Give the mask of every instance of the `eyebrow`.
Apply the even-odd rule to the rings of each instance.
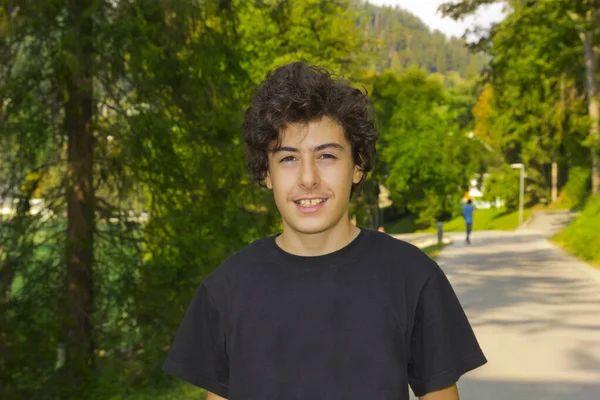
[[[311,151],[316,152],[330,148],[337,149],[343,151],[346,149],[340,144],[336,143],[331,142],[333,143],[328,143],[322,144],[313,148]],[[289,152],[300,153],[299,149],[293,147],[285,146],[280,146],[272,151],[273,155],[279,152]]]

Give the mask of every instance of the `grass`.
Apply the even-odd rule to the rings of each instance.
[[[492,208],[490,209],[485,209],[475,210],[474,217],[473,230],[513,230],[518,227],[519,217],[519,211],[508,211],[503,208]],[[444,223],[444,232],[461,232],[465,230],[465,224],[462,215],[448,222]],[[524,209],[523,218],[524,222],[531,215],[532,211],[531,209]],[[429,227],[429,228],[417,232],[436,232],[436,227]]]
[[[384,223],[384,227],[386,232],[392,234],[412,233],[418,230],[418,227],[413,218],[409,216],[410,217],[406,217],[393,221],[388,222],[390,223]]]
[[[579,216],[562,231],[552,238],[552,241],[566,250],[575,256],[597,267],[600,267],[600,194],[589,198]]]
[[[443,248],[449,245],[448,243],[439,243],[441,244],[436,244],[422,248],[423,251],[431,258],[435,260]]]

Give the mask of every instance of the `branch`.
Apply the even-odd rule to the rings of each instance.
[[[488,5],[498,3],[505,3],[505,1],[499,0],[463,0],[459,3],[449,2],[443,3],[439,6],[437,11],[442,14],[443,17],[449,17],[455,20],[461,20],[468,16],[472,15],[477,11],[480,6],[484,5]]]

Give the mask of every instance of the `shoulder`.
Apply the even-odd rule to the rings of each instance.
[[[378,247],[374,255],[373,266],[377,266],[378,270],[385,279],[383,283],[387,290],[390,297],[393,301],[402,327],[405,332],[411,332],[416,311],[422,298],[430,295],[430,290],[435,288],[430,284],[438,282],[438,277],[444,274],[437,262],[430,258],[423,250],[412,244],[384,233],[376,232],[373,236],[377,238]]]
[[[228,257],[209,274],[205,278],[201,283],[209,293],[219,297],[218,293],[224,294],[228,292],[228,288],[236,281],[243,280],[243,274],[252,273],[253,269],[252,266],[260,263],[266,256],[266,242],[270,237],[265,237],[256,240],[245,246]]]

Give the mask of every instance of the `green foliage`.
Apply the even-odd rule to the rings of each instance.
[[[562,207],[572,209],[580,209],[585,203],[589,194],[591,172],[589,168],[579,167],[578,166],[570,168],[568,180],[562,191],[558,202]]]
[[[163,388],[159,388],[152,385],[141,387],[131,387],[123,386],[121,381],[118,376],[114,375],[117,371],[112,371],[113,374],[107,372],[107,367],[103,367],[103,375],[98,378],[95,383],[95,388],[88,400],[206,400],[206,391],[188,383],[180,381],[171,387]]]
[[[600,196],[594,195],[589,198],[579,216],[565,229],[552,239],[575,255],[587,261],[600,265],[600,231],[598,228],[600,225]]]
[[[576,81],[564,72],[571,70],[573,57],[581,47],[577,32],[564,12],[561,2],[543,2],[539,7],[523,9],[512,14],[497,29],[492,48],[493,56],[492,67],[494,76],[496,116],[498,121],[509,119],[508,123],[500,122],[499,129],[503,129],[504,143],[502,147],[508,162],[524,162],[528,169],[528,179],[529,195],[534,199],[549,198],[551,180],[548,165],[554,161],[559,163],[561,169],[569,166],[567,149],[581,153],[579,149],[587,130],[582,120],[586,114],[585,106],[577,94]]]
[[[61,293],[63,288],[64,272],[56,267],[61,261],[62,246],[59,240],[62,236],[60,229],[51,229],[49,222],[40,227],[32,216],[18,215],[11,219],[3,218],[0,231],[1,242],[0,253],[2,284],[12,283],[9,288],[2,286],[3,299],[0,305],[0,323],[2,330],[0,341],[2,364],[0,371],[0,382],[14,382],[14,384],[3,384],[0,388],[0,397],[9,399],[16,398],[31,398],[37,395],[54,376],[57,351],[61,330],[61,310],[63,306]],[[14,274],[12,282],[8,279],[10,273]]]
[[[552,163],[558,166],[557,188],[564,186],[572,167],[591,165],[587,137],[590,124],[585,96],[588,89],[582,80],[585,60],[581,37],[583,30],[591,28],[583,23],[582,15],[593,15],[594,2],[574,2],[566,0],[534,2],[511,2],[511,11],[505,20],[494,26],[475,48],[486,50],[491,59],[486,78],[487,85],[474,111],[477,119],[475,135],[486,144],[493,153],[489,165],[497,169],[515,162],[525,163],[527,170],[527,196],[532,202],[550,198],[552,187]],[[443,14],[456,19],[471,14],[484,4],[500,3],[494,0],[462,0],[464,1],[443,4],[440,8]],[[501,185],[502,177],[496,177],[494,186]],[[503,190],[509,193],[515,192],[510,186]]]
[[[379,124],[382,134],[380,145],[382,166],[379,174],[384,177],[386,186],[390,189],[394,203],[405,208],[417,217],[416,223],[432,223],[445,214],[452,214],[471,178],[480,167],[480,143],[470,139],[456,122],[460,107],[450,108],[449,97],[439,82],[427,76],[425,72],[417,69],[409,69],[402,75],[398,76],[389,72],[376,77],[373,90],[373,95]]]
[[[121,58],[132,60],[126,67],[134,88],[141,87],[145,90],[132,90],[117,103],[125,111],[114,116],[123,128],[121,142],[133,167],[134,176],[148,196],[147,206],[151,217],[143,232],[145,255],[136,272],[129,323],[136,322],[130,329],[133,334],[125,343],[134,350],[129,358],[131,373],[124,376],[131,382],[141,386],[156,384],[165,379],[161,366],[176,329],[198,283],[228,256],[256,238],[274,233],[280,226],[270,195],[244,176],[244,156],[238,128],[252,89],[275,66],[303,57],[338,71],[359,72],[349,55],[355,53],[359,35],[352,33],[352,16],[344,11],[344,2],[321,2],[312,0],[301,3],[261,2],[237,2],[232,9],[197,9],[183,1],[174,16],[170,11],[143,3],[138,3],[130,29],[144,28],[141,35],[124,34],[122,47],[128,51]],[[207,26],[186,16],[200,14],[212,23]],[[183,34],[182,40],[172,41],[167,38]],[[306,6],[319,14],[301,12]],[[131,35],[136,39],[133,44],[126,41]]]
[[[320,0],[282,1],[271,0],[262,2],[240,2],[237,31],[239,35],[239,47],[245,57],[240,63],[248,73],[254,84],[259,84],[265,77],[266,72],[272,70],[277,66],[302,59],[306,59],[310,63],[318,64],[334,72],[343,74],[349,78],[359,78],[362,70],[362,64],[370,53],[361,51],[364,42],[362,33],[358,30],[357,23],[359,16],[357,10],[349,7],[349,1],[345,0],[324,1]]]
[[[189,1],[132,0],[128,1],[92,1],[83,14],[93,16],[93,78],[94,184],[96,196],[94,251],[94,367],[92,399],[203,398],[205,392],[176,385],[160,369],[167,351],[196,286],[229,255],[257,238],[282,229],[271,195],[244,174],[244,157],[239,128],[252,91],[274,67],[302,58],[343,75],[372,93],[382,137],[378,149],[380,158],[364,191],[353,198],[350,212],[362,226],[379,224],[376,200],[380,182],[388,186],[398,214],[410,213],[411,229],[460,213],[458,202],[473,176],[492,170],[486,196],[503,198],[511,210],[516,207],[519,174],[504,165],[524,160],[528,167],[528,199],[548,196],[548,163],[555,159],[570,178],[562,193],[570,204],[583,197],[589,154],[582,142],[588,128],[580,71],[582,64],[578,32],[567,17],[568,1],[542,2],[539,7],[518,9],[498,27],[486,55],[469,54],[461,40],[430,31],[422,22],[400,9],[380,8],[349,0]],[[6,3],[0,14],[0,199],[14,200],[15,214],[1,217],[0,233],[0,399],[63,399],[72,388],[61,386],[66,301],[65,296],[66,180],[70,172],[65,134],[66,78],[83,67],[68,51],[78,40],[67,2],[60,0]],[[501,210],[476,210],[475,229],[511,229],[516,227],[517,213]],[[476,75],[491,56],[490,78],[484,88]],[[446,224],[446,230],[464,230],[461,217]],[[36,197],[44,198],[42,213],[31,212]],[[586,217],[595,212],[589,202]]]
[[[204,1],[177,0],[166,3],[154,1],[97,2],[86,12],[94,15],[94,180],[97,197],[94,278],[94,332],[97,397],[118,396],[116,389],[126,387],[133,392],[147,386],[164,386],[171,383],[160,368],[195,287],[228,256],[257,238],[280,230],[280,221],[270,195],[244,174],[244,156],[239,129],[252,90],[275,66],[302,58],[357,80],[364,79],[363,37],[356,24],[357,15],[345,1]],[[55,398],[61,396],[56,361],[64,340],[62,312],[64,305],[65,178],[68,171],[64,132],[65,88],[60,84],[65,69],[82,67],[61,50],[66,41],[76,41],[64,20],[71,17],[65,3],[55,0],[38,7],[28,2],[11,11],[10,27],[2,38],[3,98],[0,172],[4,186],[1,195],[18,199],[19,215],[0,225],[2,243],[10,244],[10,251],[0,250],[0,319],[7,333],[0,337],[0,379],[0,398]],[[33,194],[43,197],[49,221],[39,215],[25,223]],[[364,197],[357,197],[352,210],[361,220],[368,214]],[[65,397],[72,388],[63,387]]]
[[[479,75],[487,61],[485,55],[470,53],[463,40],[454,37],[448,38],[438,30],[431,31],[420,19],[400,8],[387,6],[379,7],[366,3],[356,7],[361,10],[360,22],[369,40],[366,47],[376,55],[369,60],[369,69],[374,72],[382,73],[387,70],[397,73],[410,66],[416,66],[428,72],[446,74],[452,72],[458,73],[464,78],[471,78]]]
[[[519,205],[520,185],[520,171],[512,169],[507,165],[494,169],[489,172],[489,177],[485,180],[484,187],[484,195],[483,199],[486,201],[493,202],[498,199],[502,199],[505,205],[508,210],[513,210],[517,209]]]

